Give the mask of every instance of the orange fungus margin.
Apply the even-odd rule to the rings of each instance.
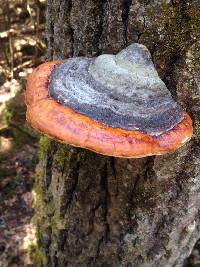
[[[133,131],[116,128],[113,128],[97,122],[86,116],[78,113],[72,109],[57,102],[48,96],[48,88],[49,76],[56,65],[62,63],[59,61],[51,61],[43,64],[36,68],[28,78],[26,94],[27,110],[27,120],[31,126],[41,132],[62,142],[94,151],[101,154],[112,156],[128,158],[138,158],[153,155],[160,155],[175,150],[185,144],[192,137],[192,122],[190,117],[185,111],[184,115],[184,119],[175,127],[171,130],[158,136],[151,136],[138,131]]]

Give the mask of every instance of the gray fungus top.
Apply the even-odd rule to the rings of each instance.
[[[172,98],[170,93],[164,83],[159,77],[157,72],[153,64],[150,53],[147,48],[143,45],[135,43],[115,55],[104,54],[95,58],[79,57],[71,58],[56,66],[50,77],[48,89],[50,97],[62,104],[67,106],[73,109],[77,112],[85,115],[96,121],[115,128],[120,128],[128,130],[137,130],[150,135],[159,135],[171,129],[179,123],[183,118],[183,111]]]

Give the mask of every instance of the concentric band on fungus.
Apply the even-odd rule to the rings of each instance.
[[[192,122],[190,117],[185,111],[184,115],[184,119],[171,130],[163,134],[156,136],[151,136],[137,131],[133,131],[117,128],[113,128],[97,122],[84,115],[80,114],[68,107],[60,104],[48,96],[48,83],[50,74],[56,65],[62,63],[59,61],[53,61],[41,65],[33,71],[28,80],[26,93],[27,109],[27,120],[32,127],[47,135],[67,144],[70,144],[79,147],[83,147],[101,154],[112,156],[128,158],[138,158],[153,155],[160,155],[175,150],[180,147],[192,137]]]

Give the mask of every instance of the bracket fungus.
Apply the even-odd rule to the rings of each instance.
[[[192,122],[189,115],[176,103],[155,69],[149,52],[145,46],[140,44],[133,44],[115,55],[101,55],[95,58],[81,57],[70,58],[63,61],[55,61],[44,63],[34,70],[28,79],[26,95],[27,105],[27,120],[32,127],[47,135],[67,144],[85,148],[102,154],[119,157],[134,158],[164,154],[180,147],[192,137]]]

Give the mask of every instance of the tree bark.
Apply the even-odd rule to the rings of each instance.
[[[184,259],[189,255],[194,244],[200,236],[199,206],[200,202],[200,181],[199,112],[199,74],[200,66],[198,61],[200,54],[199,30],[200,24],[200,1],[178,0],[171,1],[123,0],[47,0],[47,25],[48,59],[63,59],[73,56],[96,56],[103,53],[116,53],[129,44],[136,42],[146,45],[151,52],[156,67],[160,76],[167,85],[173,96],[192,116],[194,125],[194,135],[191,141],[178,151],[162,156],[137,159],[123,159],[99,155],[86,150],[61,144],[46,137],[41,137],[40,148],[40,161],[37,169],[36,190],[36,216],[38,247],[37,266],[70,267],[110,266],[115,267],[173,267],[183,266]]]

